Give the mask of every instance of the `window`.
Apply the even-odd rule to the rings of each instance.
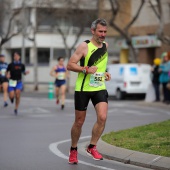
[[[66,57],[65,50],[63,49],[54,49],[54,55],[53,59],[55,60],[59,59],[57,58],[61,56],[63,57]]]
[[[50,49],[48,48],[41,48],[37,49],[37,52],[38,64],[49,64],[50,54]]]

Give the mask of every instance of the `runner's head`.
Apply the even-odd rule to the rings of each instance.
[[[64,65],[64,57],[59,57],[58,60],[58,64],[60,65]]]
[[[14,54],[14,61],[20,61],[20,56],[16,51]]]
[[[5,60],[5,55],[1,54],[0,55],[0,62],[4,62]]]
[[[105,39],[105,38],[107,31],[107,23],[105,19],[102,19],[100,18],[92,22],[91,29],[91,31],[93,35],[94,40],[98,43],[102,43]]]

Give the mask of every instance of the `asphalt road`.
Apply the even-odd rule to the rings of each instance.
[[[57,107],[54,100],[49,100],[46,95],[36,93],[32,94],[27,93],[22,95],[22,98],[18,116],[14,116],[13,111],[14,107],[11,103],[7,108],[2,108],[2,94],[0,97],[0,102],[1,106],[0,111],[0,170],[74,170],[95,170],[99,169],[117,170],[142,170],[147,169],[109,160],[95,161],[87,156],[84,150],[81,146],[82,142],[88,141],[91,134],[91,129],[96,119],[95,112],[91,103],[89,104],[88,111],[85,123],[83,127],[81,138],[79,142],[79,165],[71,165],[67,164],[70,145],[70,131],[74,118],[74,107],[73,96],[69,95],[66,101],[66,108],[62,111],[58,105]],[[145,124],[166,120],[170,118],[170,113],[167,108],[151,107],[141,104],[142,102],[134,100],[117,102],[119,101],[109,100],[109,107],[107,123],[104,133],[111,132],[109,131],[124,129]]]

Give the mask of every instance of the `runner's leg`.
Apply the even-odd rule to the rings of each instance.
[[[2,84],[4,97],[4,102],[7,102],[8,92],[8,82],[5,82]]]
[[[81,111],[75,110],[75,121],[72,127],[71,132],[71,146],[74,148],[78,147],[77,146],[78,141],[80,137],[82,129],[82,127],[84,123],[86,115],[86,111]]]
[[[92,135],[91,139],[90,144],[95,145],[97,144],[97,142],[102,134],[104,130],[107,117],[108,104],[105,102],[101,102],[97,104],[96,103],[95,108],[97,116],[97,120],[93,127],[92,131]]]
[[[59,104],[59,87],[56,86],[55,90],[56,92],[56,104]]]
[[[9,97],[11,101],[11,103],[13,103],[15,95],[15,92],[13,88],[13,91],[11,87],[9,93]]]
[[[7,101],[8,93],[8,82],[4,82],[2,85],[3,89],[3,93],[4,103],[4,107],[7,107],[8,105]]]
[[[19,110],[18,109],[20,103],[20,99],[21,91],[20,89],[16,89],[15,93],[16,91],[16,97],[15,110]]]
[[[61,102],[62,106],[61,106],[63,110],[64,108],[65,101],[66,89],[66,85],[63,85],[59,88],[61,88]]]

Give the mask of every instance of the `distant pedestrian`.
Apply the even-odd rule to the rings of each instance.
[[[14,97],[16,101],[15,102],[15,107],[14,112],[16,116],[18,113],[18,107],[19,107],[21,91],[23,87],[22,78],[22,74],[26,75],[29,74],[29,71],[25,71],[25,66],[22,62],[21,64],[20,57],[20,55],[17,53],[15,53],[14,56],[14,61],[8,65],[7,72],[7,76],[9,79],[9,86],[8,90],[9,92],[9,96],[12,104],[14,101]]]
[[[8,95],[8,80],[6,76],[6,73],[8,65],[5,61],[5,56],[1,54],[0,57],[0,88],[2,88],[3,92],[4,106],[5,107],[9,106],[8,105],[7,101]]]
[[[162,63],[159,67],[160,75],[159,80],[162,85],[163,89],[163,98],[164,96],[163,102],[167,104],[170,104],[170,90],[168,90],[167,85],[170,80],[170,78],[168,74],[170,70],[170,56],[168,52],[167,55],[163,57],[163,59]]]
[[[153,75],[152,80],[152,82],[154,87],[155,93],[156,98],[155,101],[156,102],[160,101],[160,86],[159,77],[160,75],[159,66],[161,62],[162,61],[158,58],[155,58],[154,60],[154,64],[151,71],[152,71],[152,77]]]
[[[61,109],[63,110],[65,106],[66,90],[66,80],[68,76],[68,72],[65,66],[64,65],[64,57],[59,57],[58,60],[58,64],[52,68],[51,72],[50,70],[50,75],[55,78],[56,78],[55,83],[56,91],[55,89],[56,95],[56,104],[59,104],[60,100],[60,96],[61,98]]]

